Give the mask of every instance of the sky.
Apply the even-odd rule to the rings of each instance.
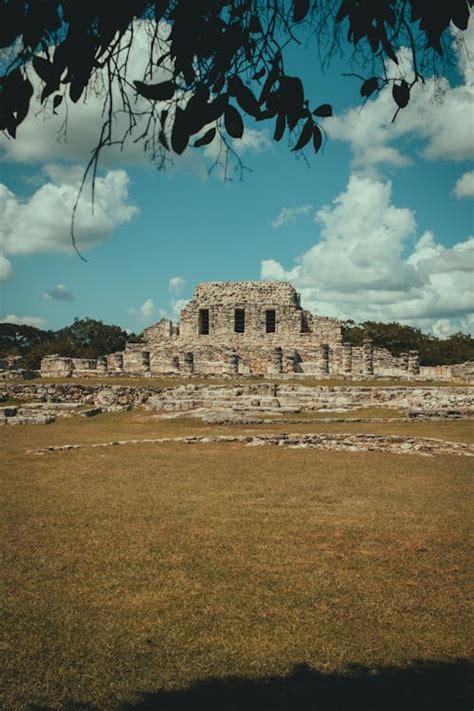
[[[286,71],[303,76],[311,106],[331,102],[335,115],[322,121],[328,137],[319,155],[308,150],[304,157],[292,152],[285,139],[278,144],[271,141],[273,126],[247,120],[244,137],[233,144],[247,170],[225,181],[219,168],[208,174],[216,149],[214,143],[202,150],[190,148],[164,171],[154,166],[140,144],[129,141],[122,152],[115,148],[102,155],[93,206],[89,186],[82,194],[76,216],[76,241],[87,262],[80,259],[71,245],[70,220],[80,181],[101,126],[101,101],[91,94],[86,103],[59,107],[57,116],[41,111],[38,98],[14,140],[0,134],[0,322],[23,323],[56,330],[77,318],[90,317],[137,332],[166,316],[176,321],[198,282],[212,280],[289,280],[301,294],[303,306],[318,314],[345,319],[408,323],[441,338],[457,331],[474,334],[474,23],[470,23],[463,45],[454,47],[456,67],[437,84],[429,77],[423,87],[416,87],[408,107],[392,122],[395,107],[388,88],[363,104],[359,92],[361,81],[344,75],[348,65],[337,58],[322,74],[314,47],[291,52]],[[130,65],[133,79],[142,79],[147,39],[139,33]],[[399,52],[400,66],[409,68],[408,51]],[[67,107],[67,137],[62,128]],[[390,70],[395,77],[399,71],[394,63]]]

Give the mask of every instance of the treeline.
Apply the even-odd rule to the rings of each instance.
[[[441,339],[424,333],[419,329],[410,326],[397,323],[382,323],[369,321],[358,324],[351,320],[343,323],[343,339],[356,345],[361,345],[364,339],[371,338],[374,346],[386,348],[396,355],[409,350],[418,350],[420,354],[420,364],[425,366],[448,365],[470,361],[474,361],[474,338],[461,332],[456,333],[446,338]]]
[[[45,355],[56,353],[63,356],[92,358],[124,349],[126,343],[130,341],[139,341],[140,337],[135,334],[129,334],[122,328],[89,318],[77,319],[71,325],[57,331],[45,330],[30,326],[7,323],[0,324],[0,359],[10,355],[19,355],[23,357],[24,368],[35,369],[39,368],[41,360]],[[415,349],[420,352],[420,363],[424,366],[461,363],[474,360],[474,337],[458,332],[443,340],[424,333],[420,329],[396,323],[387,324],[369,321],[359,324],[349,320],[343,323],[343,340],[360,346],[366,338],[371,338],[375,346],[386,348],[396,355],[406,351]]]
[[[103,322],[88,318],[80,319],[76,318],[71,325],[57,331],[45,330],[30,326],[7,323],[0,324],[0,359],[10,355],[17,355],[22,356],[25,369],[35,369],[39,368],[41,360],[45,355],[56,353],[62,356],[92,358],[116,351],[123,350],[127,342],[140,340],[135,334],[129,334],[118,326],[104,324]]]

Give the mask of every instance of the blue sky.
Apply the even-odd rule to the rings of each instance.
[[[164,315],[176,318],[197,282],[206,280],[289,279],[302,294],[304,305],[319,314],[362,320],[402,321],[442,336],[459,329],[474,333],[474,237],[473,222],[474,84],[473,59],[460,49],[456,56],[459,69],[435,87],[432,80],[416,91],[409,105],[392,125],[394,106],[388,91],[384,91],[362,108],[358,80],[341,76],[348,68],[338,60],[322,75],[311,49],[291,54],[287,71],[303,74],[312,105],[329,101],[336,114],[323,122],[330,138],[319,155],[307,154],[307,161],[291,152],[284,138],[279,145],[270,140],[273,127],[249,122],[243,139],[234,144],[247,168],[243,180],[223,183],[219,170],[207,175],[214,148],[212,144],[206,152],[190,149],[166,171],[157,171],[136,144],[104,155],[97,185],[97,199],[92,215],[89,190],[84,195],[77,217],[77,240],[88,262],[79,259],[70,245],[69,217],[88,150],[94,146],[100,119],[100,102],[92,96],[86,106],[71,107],[67,142],[56,140],[63,117],[27,119],[19,130],[16,142],[0,136],[0,321],[11,320],[55,329],[70,323],[74,317],[93,317],[138,332]],[[465,40],[472,49],[472,23]],[[436,104],[434,97],[441,87],[444,99]],[[409,72],[408,59],[402,52],[401,63]]]

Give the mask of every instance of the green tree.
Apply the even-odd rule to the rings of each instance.
[[[445,339],[440,339],[428,334],[423,333],[420,329],[394,322],[388,324],[368,321],[358,324],[351,320],[343,323],[343,339],[357,346],[361,345],[366,338],[371,339],[376,347],[386,348],[396,355],[409,350],[418,350],[420,354],[420,363],[427,366],[436,365],[461,363],[474,360],[474,337],[461,333],[456,333]]]
[[[8,355],[23,355],[30,351],[34,347],[47,344],[54,341],[54,332],[50,331],[46,331],[32,326],[9,323],[2,323],[0,326],[0,357],[4,357]]]
[[[24,368],[39,369],[41,360],[45,355],[56,354],[68,357],[95,357],[116,351],[123,350],[127,341],[138,339],[134,334],[129,334],[118,326],[105,324],[101,321],[88,318],[80,319],[76,318],[71,325],[57,331],[44,331],[35,327],[8,323],[0,324],[0,358],[9,355],[23,355]]]
[[[116,351],[123,350],[129,337],[126,331],[118,326],[105,324],[101,321],[88,318],[81,319],[75,318],[73,324],[56,332],[56,343],[62,345],[64,351],[62,355],[81,357],[95,357]]]

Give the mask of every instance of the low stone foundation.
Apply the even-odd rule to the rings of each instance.
[[[382,452],[386,454],[415,454],[432,457],[436,454],[451,454],[474,457],[474,445],[419,437],[407,437],[392,435],[318,433],[314,434],[283,433],[279,434],[254,436],[248,435],[221,435],[176,437],[172,438],[139,439],[121,440],[89,444],[69,444],[47,447],[28,451],[27,453],[39,455],[83,449],[91,449],[130,445],[156,445],[172,443],[191,445],[192,444],[243,444],[247,446],[282,446],[294,449],[314,449],[344,452]]]
[[[389,408],[408,412],[448,414],[453,411],[467,417],[474,414],[474,387],[438,387],[434,386],[414,387],[399,386],[377,387],[326,386],[308,387],[293,384],[273,383],[214,385],[197,385],[191,384],[165,388],[153,386],[128,386],[96,384],[47,384],[7,382],[0,389],[0,398],[4,400],[16,400],[26,402],[57,403],[75,403],[106,411],[143,406],[157,413],[194,413],[199,411],[218,412],[260,412],[264,413],[339,412],[362,408]]]

